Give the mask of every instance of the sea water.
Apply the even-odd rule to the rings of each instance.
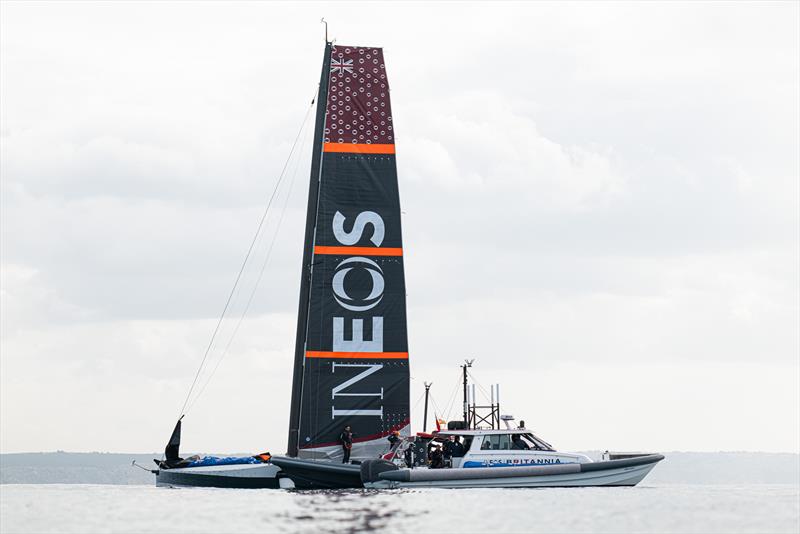
[[[649,485],[645,483],[633,488],[401,490],[297,491],[189,488],[172,489],[149,486],[76,485],[0,485],[0,531],[4,533],[74,533],[113,532],[125,533],[176,532],[328,532],[345,533],[374,531],[419,533],[432,531],[489,534],[522,532],[669,533],[800,533],[800,485]]]

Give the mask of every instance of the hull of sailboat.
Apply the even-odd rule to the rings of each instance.
[[[280,468],[272,464],[252,464],[250,465],[236,465],[208,466],[168,469],[160,469],[156,475],[156,485],[160,487],[204,487],[227,488],[279,488],[279,482],[278,475]]]
[[[344,464],[318,460],[307,460],[295,458],[273,457],[273,462],[281,468],[282,475],[291,479],[296,489],[332,489],[363,488],[360,465]]]
[[[454,469],[431,470],[425,469],[389,471],[380,474],[377,480],[364,483],[364,487],[373,489],[416,488],[432,487],[441,488],[510,488],[634,486],[640,482],[664,456],[658,455],[650,455],[632,460],[618,460],[580,464],[567,464],[555,466]]]

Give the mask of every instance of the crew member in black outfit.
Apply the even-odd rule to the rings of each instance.
[[[404,454],[404,460],[407,467],[412,467],[413,463],[413,445],[410,445],[405,449]]]
[[[401,440],[399,431],[394,430],[387,438],[390,444],[390,450],[394,448],[397,443]]]
[[[435,469],[444,467],[443,454],[440,446],[436,443],[430,453],[430,468]]]
[[[529,450],[530,446],[526,442],[521,439],[520,435],[516,434],[517,435],[512,435],[512,449],[517,450]]]
[[[460,441],[460,437],[455,435],[455,440],[452,446],[452,457],[457,458],[463,457],[466,453],[464,446]]]
[[[444,442],[442,451],[443,455],[444,465],[446,467],[451,467],[452,465],[453,450],[455,442],[454,441],[454,436],[449,436],[448,440]]]
[[[346,425],[343,430],[339,438],[340,442],[342,446],[343,454],[343,463],[345,464],[349,463],[352,446],[352,442],[353,436],[350,425]]]

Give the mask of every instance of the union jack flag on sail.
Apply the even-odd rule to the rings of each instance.
[[[353,59],[346,59],[338,60],[332,57],[331,64],[331,72],[340,74],[349,73],[353,74]]]

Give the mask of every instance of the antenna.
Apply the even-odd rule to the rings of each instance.
[[[474,362],[474,359],[469,360],[465,359],[464,361],[465,363],[461,366],[463,374],[463,415],[464,427],[468,429],[470,428],[469,406],[468,395],[468,373],[467,369],[472,367],[472,363]]]
[[[328,37],[328,25],[324,18],[325,17],[321,18],[321,24],[322,22],[325,26],[325,42],[327,43],[329,42]]]
[[[426,428],[428,411],[429,391],[432,383],[424,382],[425,392],[424,416],[423,419],[423,432],[426,432]]]

